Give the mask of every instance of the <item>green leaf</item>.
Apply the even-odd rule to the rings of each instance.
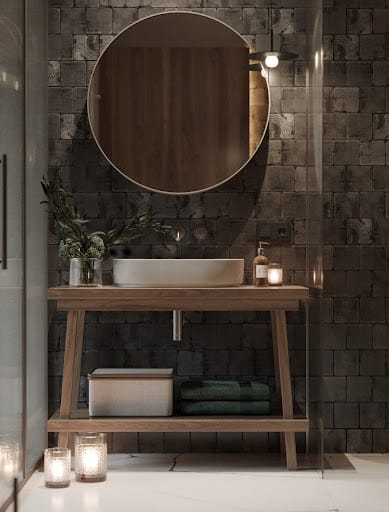
[[[75,254],[79,250],[81,256],[85,256],[91,249],[91,238],[96,236],[101,238],[103,245],[106,251],[111,245],[121,245],[141,237],[147,230],[151,230],[163,235],[170,231],[171,227],[164,224],[156,220],[156,214],[149,209],[137,215],[130,216],[128,222],[124,224],[118,224],[108,231],[96,231],[89,234],[87,228],[89,220],[83,217],[75,208],[72,195],[62,187],[61,179],[58,172],[52,180],[42,179],[41,184],[46,199],[40,203],[47,205],[48,212],[54,220],[58,228],[62,239],[61,252],[65,255]],[[93,254],[103,249],[93,249]]]

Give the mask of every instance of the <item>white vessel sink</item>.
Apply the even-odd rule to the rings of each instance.
[[[113,259],[113,283],[121,287],[156,287],[160,288],[171,287],[212,287],[237,286],[242,284],[244,272],[244,259]]]

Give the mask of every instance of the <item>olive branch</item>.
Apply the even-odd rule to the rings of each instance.
[[[118,224],[108,231],[99,231],[89,232],[88,228],[89,220],[80,214],[74,205],[73,196],[63,188],[61,179],[58,174],[52,180],[42,179],[41,185],[46,198],[42,203],[47,205],[49,213],[53,218],[59,229],[61,239],[59,252],[61,256],[67,259],[76,258],[102,258],[111,246],[122,245],[143,235],[147,230],[151,230],[162,235],[166,234],[170,231],[171,227],[156,220],[156,214],[149,209],[137,215],[132,216],[127,223]]]

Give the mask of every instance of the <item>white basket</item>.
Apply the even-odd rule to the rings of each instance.
[[[111,369],[103,368],[94,370],[88,375],[89,385],[89,416],[171,416],[173,409],[173,369]]]

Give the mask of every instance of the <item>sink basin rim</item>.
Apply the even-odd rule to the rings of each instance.
[[[233,261],[237,262],[240,261],[244,262],[244,258],[112,258],[113,261],[126,261],[159,262],[215,262],[220,262]]]
[[[144,258],[113,258],[113,280],[115,286],[131,288],[199,288],[239,286],[243,284],[244,270],[244,258],[217,258],[207,259],[193,258],[189,259],[163,258],[158,259]]]

